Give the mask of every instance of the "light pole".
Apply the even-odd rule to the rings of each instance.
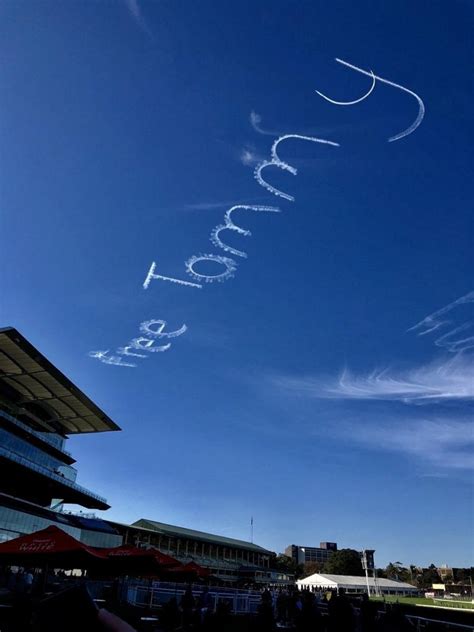
[[[362,566],[365,572],[366,577],[367,591],[370,598],[371,591],[370,593],[369,572],[368,574],[369,568],[373,573],[373,577],[374,589],[373,591],[374,595],[378,595],[379,591],[377,582],[375,565],[374,560],[374,556],[375,550],[363,550],[360,554],[361,558]]]

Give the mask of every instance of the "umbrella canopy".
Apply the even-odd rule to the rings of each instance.
[[[26,566],[41,566],[46,564],[54,568],[86,568],[91,564],[106,560],[105,555],[98,550],[84,544],[56,526],[50,526],[45,529],[4,542],[0,544],[0,565],[11,564]]]
[[[209,578],[211,574],[210,570],[203,567],[192,561],[188,563],[165,570],[171,575],[175,578],[185,580],[198,578],[203,579]]]
[[[145,549],[139,548],[132,545],[124,545],[114,548],[105,548],[97,549],[107,560],[107,565],[98,568],[97,570],[107,571],[113,574],[122,575],[124,574],[154,576],[162,575],[167,568],[179,565],[179,561],[153,548]]]
[[[180,565],[179,561],[172,557],[159,551],[158,549],[152,548],[144,549],[136,547],[135,546],[126,544],[121,546],[110,549],[101,549],[110,559],[123,558],[153,558],[159,564],[164,567],[166,566],[171,567]]]
[[[211,573],[211,571],[210,570],[203,567],[192,561],[183,566],[183,570],[187,571],[194,572],[196,573],[198,577],[204,578],[208,577]]]

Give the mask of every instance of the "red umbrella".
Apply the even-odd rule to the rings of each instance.
[[[179,577],[183,579],[188,578],[195,578],[197,577],[203,579],[207,578],[211,575],[211,571],[203,567],[192,561],[189,563],[172,568],[166,570],[174,576]]]
[[[157,560],[162,566],[169,567],[174,567],[182,565],[178,560],[169,555],[162,552],[155,548],[147,549],[153,552]]]
[[[177,560],[153,548],[145,549],[139,548],[132,545],[123,545],[118,547],[105,549],[103,548],[97,550],[108,559],[108,564],[105,570],[111,571],[117,574],[159,575],[168,567],[180,564]]]
[[[107,558],[98,550],[84,544],[62,530],[55,526],[50,526],[45,529],[4,542],[0,544],[0,565],[9,564],[20,564],[24,566],[31,566],[47,564],[51,567],[68,568],[85,568],[91,563],[103,561]]]
[[[198,576],[199,577],[203,578],[207,577],[211,574],[210,570],[203,567],[192,561],[183,566],[183,569],[188,571],[195,572]]]
[[[110,558],[135,558],[139,559],[148,558],[154,559],[155,562],[164,567],[176,566],[181,565],[179,561],[172,557],[159,551],[158,549],[152,548],[144,549],[128,544],[109,549],[102,549],[100,550]]]

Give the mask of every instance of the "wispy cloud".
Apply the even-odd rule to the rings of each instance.
[[[263,156],[257,152],[254,148],[249,146],[245,146],[241,151],[239,157],[240,162],[245,166],[254,166],[263,160]]]
[[[433,465],[437,467],[456,469],[474,469],[474,435],[472,422],[467,419],[444,417],[438,417],[432,420],[424,419],[386,419],[384,423],[366,423],[346,425],[339,429],[340,437],[370,449],[383,450],[403,454],[421,461],[425,464]]]
[[[130,14],[139,27],[149,36],[151,37],[152,33],[142,14],[140,5],[138,0],[123,0]]]
[[[262,135],[279,136],[283,133],[281,131],[277,131],[267,130],[261,127],[262,119],[261,115],[252,110],[249,116],[250,123],[253,129],[258,133]]]
[[[444,348],[453,353],[457,353],[474,347],[474,335],[466,335],[467,332],[471,333],[474,325],[474,320],[469,320],[461,324],[455,320],[459,317],[459,308],[465,305],[474,304],[474,291],[472,291],[427,316],[407,331],[416,331],[419,336],[424,336],[431,333],[436,332],[437,337],[434,342],[436,346]],[[438,333],[442,333],[441,337]]]
[[[251,199],[236,201],[237,200],[222,201],[218,201],[202,202],[185,204],[184,207],[187,210],[212,210],[224,208],[229,208],[238,204],[250,204],[266,198],[262,196]]]
[[[281,376],[274,379],[277,385],[300,396],[325,399],[380,400],[402,401],[406,403],[431,403],[436,401],[463,400],[474,400],[474,361],[472,356],[459,354],[447,361],[439,361],[404,370],[385,369],[376,371],[363,375],[356,375],[346,368],[338,378],[329,379],[313,376]]]

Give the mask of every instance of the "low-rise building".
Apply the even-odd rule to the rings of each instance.
[[[323,564],[328,560],[334,551],[337,551],[337,543],[329,542],[321,542],[319,547],[303,546],[292,544],[285,548],[285,555],[293,559],[298,564],[303,564],[315,562]]]

